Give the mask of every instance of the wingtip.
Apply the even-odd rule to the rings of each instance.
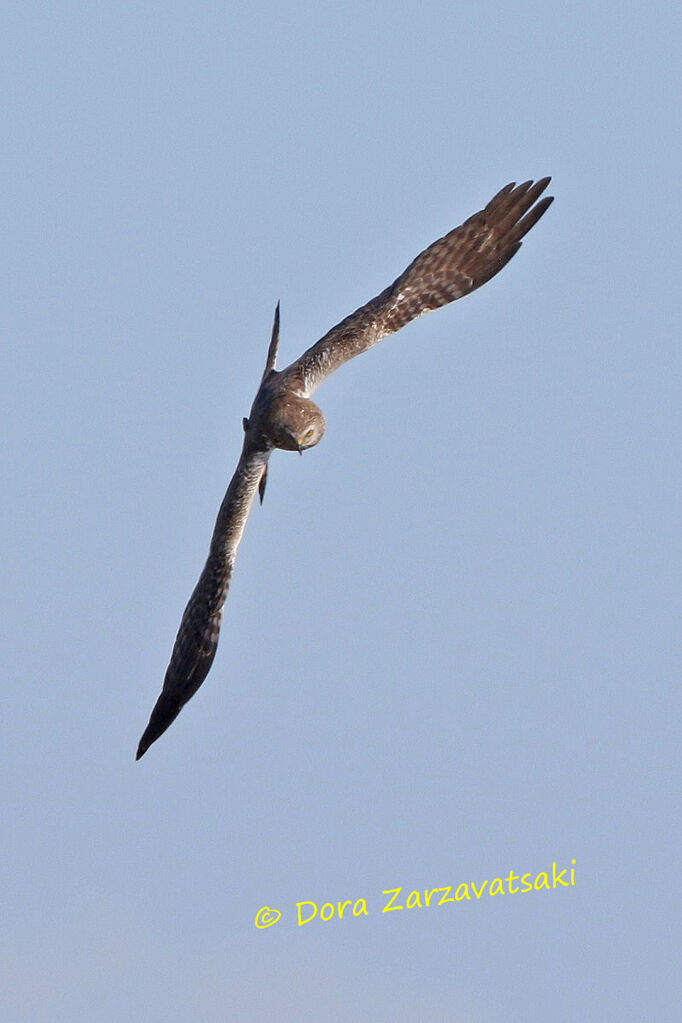
[[[135,758],[136,761],[140,760],[148,750],[154,740],[154,738],[150,741],[147,735],[149,729],[146,729],[139,742]]]
[[[171,696],[163,689],[153,709],[147,726],[140,739],[136,755],[137,761],[145,754],[152,744],[160,738],[177,717],[183,705],[176,697]]]
[[[552,180],[551,176],[545,176],[533,184],[531,191],[533,195],[533,201],[535,202],[542,194]],[[540,201],[545,204],[545,209],[553,200],[554,196],[546,196]]]

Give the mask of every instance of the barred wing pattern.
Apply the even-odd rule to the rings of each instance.
[[[547,176],[536,183],[528,181],[516,186],[512,183],[504,187],[483,209],[424,250],[388,288],[344,319],[282,373],[299,393],[308,396],[333,372],[348,360],[365,351],[418,316],[465,296],[491,279],[517,252],[524,236],[542,216],[554,198],[549,196],[534,204],[551,180]]]
[[[186,702],[193,696],[206,678],[216,653],[222,616],[237,551],[251,506],[267,463],[267,455],[261,452],[247,452],[246,441],[241,457],[219,510],[206,564],[183,614],[160,695],[154,707],[147,727],[139,743],[136,759],[140,759],[149,747],[173,722]]]

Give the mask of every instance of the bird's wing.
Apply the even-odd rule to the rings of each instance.
[[[535,203],[550,181],[547,176],[534,184],[531,180],[517,186],[512,183],[504,187],[483,209],[424,250],[388,288],[344,319],[281,373],[288,384],[307,397],[338,367],[425,312],[447,304],[475,290],[498,273],[520,248],[521,240],[545,212],[554,197],[546,197]]]
[[[241,457],[219,510],[207,561],[182,617],[161,692],[139,744],[136,759],[140,758],[154,741],[166,730],[206,678],[216,653],[223,608],[227,594],[237,551],[254,497],[267,464],[267,453],[249,450],[245,441]]]

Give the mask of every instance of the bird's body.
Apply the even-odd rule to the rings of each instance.
[[[309,397],[333,370],[423,313],[449,303],[481,286],[498,272],[518,251],[523,237],[552,203],[551,196],[536,202],[551,179],[506,186],[481,211],[424,250],[389,287],[338,324],[281,373],[275,369],[279,337],[279,305],[277,309],[265,370],[248,417],[244,422],[244,440],[240,459],[219,511],[205,566],[183,615],[161,692],[139,745],[136,759],[162,734],[206,678],[216,652],[223,608],[231,578],[237,550],[256,492],[263,498],[269,457],[274,448],[301,452],[319,442],[325,430],[323,414]]]

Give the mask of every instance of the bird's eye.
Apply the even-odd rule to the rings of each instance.
[[[314,429],[311,427],[306,430],[304,437],[306,439],[311,439],[314,433]]]

